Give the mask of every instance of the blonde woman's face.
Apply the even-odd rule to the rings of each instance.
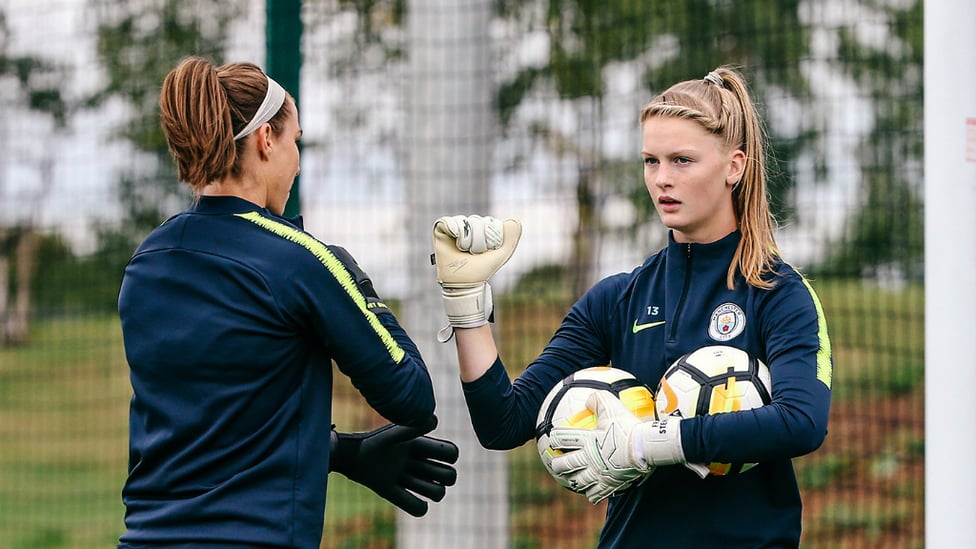
[[[737,228],[732,199],[732,188],[741,178],[746,156],[741,150],[728,151],[722,141],[694,121],[674,117],[652,116],[642,123],[642,153],[645,184],[664,225],[673,230],[675,241],[706,243],[721,239]]]

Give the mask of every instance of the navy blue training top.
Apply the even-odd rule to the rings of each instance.
[[[133,393],[130,409],[129,474],[123,490],[126,529],[119,547],[271,547],[318,548],[321,542],[329,461],[333,360],[375,410],[393,423],[422,424],[435,411],[431,379],[416,347],[372,290],[370,281],[344,249],[323,244],[302,230],[300,220],[288,220],[237,197],[201,197],[194,206],[166,221],[145,239],[125,268],[119,299],[119,310]]]
[[[685,458],[692,463],[760,463],[741,474],[700,478],[681,465],[658,467],[643,484],[611,498],[599,543],[600,548],[687,547],[755,548],[798,547],[801,529],[801,501],[791,459],[817,449],[826,435],[830,398],[832,358],[824,313],[813,289],[797,271],[781,261],[774,264],[774,287],[768,291],[747,285],[740,274],[735,279],[735,290],[727,289],[726,273],[741,236],[738,231],[710,244],[678,244],[670,237],[667,248],[653,255],[634,271],[611,276],[597,283],[571,309],[546,348],[512,384],[499,360],[480,378],[463,386],[475,430],[483,446],[500,450],[516,447],[533,438],[536,418],[543,399],[557,382],[580,368],[609,364],[632,373],[654,390],[667,367],[680,356],[706,345],[727,345],[742,349],[769,365],[772,382],[772,404],[756,409],[685,419],[680,425]]]

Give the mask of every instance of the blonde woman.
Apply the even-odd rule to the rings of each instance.
[[[502,366],[488,322],[493,308],[487,280],[513,253],[521,232],[518,221],[470,216],[444,217],[434,224],[434,239],[438,276],[450,325],[444,336],[455,336],[464,393],[476,433],[484,447],[509,450],[532,439],[541,402],[554,385],[575,370],[607,364],[631,372],[653,389],[673,360],[700,347],[719,344],[740,348],[770,366],[773,402],[761,408],[709,416],[640,421],[615,399],[592,399],[588,404],[598,416],[598,429],[550,433],[565,453],[549,464],[561,483],[586,495],[593,504],[609,498],[606,520],[598,542],[600,548],[687,547],[755,548],[798,547],[801,529],[801,501],[791,459],[819,448],[827,432],[832,362],[826,323],[817,296],[804,278],[778,255],[767,197],[763,127],[739,72],[720,66],[702,78],[681,82],[654,97],[640,112],[644,183],[669,236],[668,245],[631,272],[611,276],[597,283],[574,305],[537,359],[513,383]],[[759,463],[742,473],[715,476],[699,463]]]

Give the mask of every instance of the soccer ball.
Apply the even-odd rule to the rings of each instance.
[[[727,346],[706,346],[680,357],[666,371],[657,389],[655,403],[657,418],[675,416],[684,418],[702,415],[715,414],[756,408],[771,403],[771,382],[768,367],[762,362],[739,349]],[[719,476],[743,472],[753,467],[754,463],[737,464],[719,463],[709,463],[708,467],[711,474]]]
[[[648,387],[629,372],[615,368],[602,366],[583,369],[573,373],[554,386],[542,403],[537,419],[536,428],[537,447],[545,468],[562,486],[574,491],[572,487],[564,483],[563,479],[553,474],[551,467],[551,460],[563,452],[550,447],[549,434],[554,427],[565,427],[581,429],[595,429],[597,424],[597,416],[586,407],[587,398],[595,391],[606,391],[616,396],[637,417],[644,420],[654,419],[655,415],[653,395]]]

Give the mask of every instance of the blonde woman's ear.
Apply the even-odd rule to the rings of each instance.
[[[737,149],[731,152],[729,169],[726,180],[728,185],[732,187],[733,189],[740,183],[744,173],[746,161],[746,155],[742,150]]]

